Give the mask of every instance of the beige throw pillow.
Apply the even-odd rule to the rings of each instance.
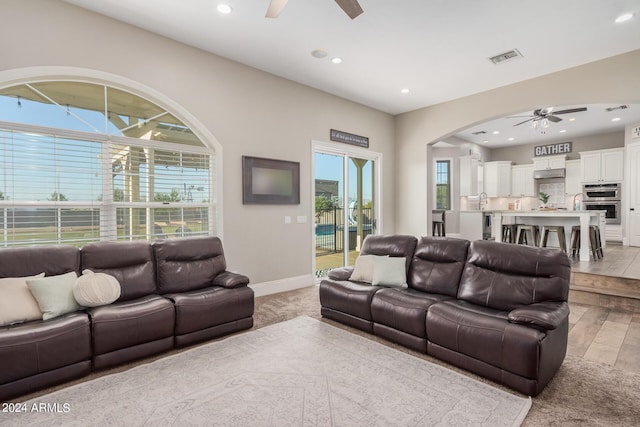
[[[33,320],[42,319],[42,313],[36,300],[27,285],[26,280],[40,278],[44,277],[44,272],[38,275],[26,277],[12,278],[4,278],[0,279],[0,326],[5,326]]]
[[[118,281],[114,276],[103,273],[95,273],[87,268],[77,280],[73,288],[73,295],[77,303],[83,306],[90,307],[95,307],[110,304],[117,300],[120,296],[121,292],[121,287]]]
[[[351,281],[356,281],[361,282],[372,283],[373,279],[374,261],[375,258],[387,258],[387,256],[365,255],[359,255],[356,260],[354,269],[349,279]]]
[[[372,285],[403,288],[407,288],[405,267],[406,261],[405,257],[385,257],[374,259],[374,260]]]
[[[43,314],[42,319],[47,320],[64,314],[82,309],[77,303],[73,295],[73,287],[77,279],[77,275],[74,271],[65,274],[34,279],[27,280],[27,285],[33,294],[38,303]]]

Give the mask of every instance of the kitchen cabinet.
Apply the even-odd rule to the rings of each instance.
[[[580,152],[582,175],[582,179],[583,183],[616,182],[623,182],[623,168],[624,148],[617,148],[615,149],[597,150],[585,152]]]
[[[493,161],[493,162],[484,162],[484,191],[487,195],[487,197],[508,197],[511,193],[511,161]]]
[[[462,156],[459,158],[460,166],[460,196],[477,196],[482,190],[482,179],[479,179],[479,174],[482,170],[482,161],[479,159],[472,156]]]
[[[511,167],[511,196],[518,197],[535,197],[534,181],[533,176],[534,167],[532,163],[525,165],[515,165]]]
[[[533,164],[534,170],[539,170],[554,169],[565,168],[566,158],[565,154],[558,156],[551,156],[533,159]]]
[[[574,195],[582,192],[582,181],[581,162],[580,158],[575,160],[570,160],[566,161],[565,167],[566,171],[565,178],[565,191],[567,194]]]

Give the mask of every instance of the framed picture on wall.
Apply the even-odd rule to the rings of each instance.
[[[243,204],[300,204],[300,175],[299,171],[300,167],[299,162],[244,156],[242,157],[243,183]]]

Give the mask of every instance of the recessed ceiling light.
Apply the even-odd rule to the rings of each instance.
[[[232,11],[232,7],[229,5],[224,3],[220,3],[217,7],[218,12],[222,14],[230,14]]]
[[[566,133],[566,130],[564,129],[562,130],[560,130],[559,133]]]
[[[496,130],[496,131],[491,132],[493,133],[491,134],[496,135],[500,134],[500,132]]]
[[[403,88],[402,90],[401,88],[401,93],[403,94],[407,94],[411,91],[407,88]]]
[[[616,118],[612,118],[611,121],[613,122],[617,122],[621,120],[621,118],[619,117],[614,117]]]
[[[572,118],[569,119],[570,122],[572,122],[576,120],[576,119],[572,117]]]
[[[337,57],[335,57],[331,59],[331,62],[334,64],[339,64],[343,62],[341,58]]]
[[[622,23],[628,21],[634,17],[634,13],[626,13],[617,17],[615,20],[616,23]]]
[[[320,49],[314,49],[311,53],[312,56],[316,58],[325,58],[328,54],[326,50]]]
[[[513,141],[516,139],[514,137],[510,137],[509,136],[508,141]]]
[[[490,143],[489,142],[488,140],[483,140],[482,142],[486,144]]]

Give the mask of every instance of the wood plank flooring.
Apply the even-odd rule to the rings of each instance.
[[[568,347],[567,353],[576,356],[595,361],[626,371],[640,374],[640,314],[619,311],[597,306],[570,303],[570,309]]]

